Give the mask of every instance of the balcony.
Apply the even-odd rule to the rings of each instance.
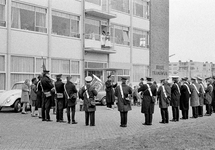
[[[113,40],[114,38],[110,36],[106,36],[97,34],[90,33],[92,34],[86,34],[85,37],[85,51],[87,52],[98,53],[102,53],[107,54],[116,53],[115,49],[114,51],[114,47]]]
[[[87,15],[93,16],[97,18],[107,19],[107,20],[111,19],[116,18],[116,14],[114,14],[107,12],[95,9],[86,9],[85,12]]]

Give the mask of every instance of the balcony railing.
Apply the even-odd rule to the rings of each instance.
[[[114,38],[114,37],[107,35],[103,35],[91,33],[92,34],[86,34],[85,37],[85,47],[93,47],[103,49],[111,49],[113,48]]]

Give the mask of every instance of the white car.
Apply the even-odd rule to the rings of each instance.
[[[15,83],[12,88],[11,90],[5,91],[1,93],[0,94],[0,112],[3,107],[8,107],[15,108],[13,109],[17,112],[20,112],[21,110],[21,92],[22,86],[24,83],[24,81],[20,81],[20,82]]]

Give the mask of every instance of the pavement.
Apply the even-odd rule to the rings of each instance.
[[[111,110],[107,110],[105,106],[97,106],[96,117],[95,121],[97,125],[93,127],[89,126],[85,126],[84,117],[85,119],[84,112],[79,111],[77,106],[76,118],[77,124],[58,123],[55,118],[56,116],[51,113],[51,118],[54,122],[43,122],[36,117],[31,117],[30,112],[27,114],[16,113],[10,110],[3,109],[0,113],[0,150],[30,150],[63,149],[79,149],[88,150],[87,145],[94,143],[100,143],[105,141],[118,139],[122,137],[131,137],[137,134],[141,134],[143,135],[158,130],[166,129],[169,127],[179,127],[185,124],[192,124],[194,127],[200,120],[204,122],[208,120],[208,117],[199,118],[197,119],[181,120],[178,122],[172,122],[164,125],[159,123],[161,120],[159,105],[155,105],[155,112],[153,116],[153,126],[143,126],[142,124],[144,121],[144,115],[140,113],[141,107],[136,106],[132,106],[132,111],[129,111],[128,116],[128,124],[126,128],[119,127],[120,123],[120,115],[117,109]],[[169,106],[169,118],[172,119],[172,112]],[[67,120],[65,112],[64,114],[64,120]],[[214,114],[212,117],[215,118]],[[101,147],[97,149],[102,149]]]

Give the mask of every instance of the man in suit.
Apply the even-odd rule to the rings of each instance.
[[[43,72],[43,76],[41,80],[41,85],[43,93],[42,110],[42,121],[53,121],[51,120],[50,119],[50,111],[52,100],[52,94],[54,91],[54,84],[53,86],[52,81],[49,76],[49,72],[48,70],[44,70]]]
[[[169,85],[167,83],[165,79],[162,79],[161,82],[161,86],[159,88],[157,93],[159,104],[160,109],[161,113],[162,121],[160,123],[166,124],[164,123],[169,123],[169,117],[168,108],[170,103],[171,95],[171,89]]]
[[[181,95],[180,90],[180,86],[178,82],[178,77],[176,76],[174,77],[172,77],[173,82],[174,82],[171,88],[171,100],[170,105],[172,106],[172,110],[173,118],[174,119],[170,120],[174,122],[179,121],[179,111],[180,95]]]
[[[56,82],[54,83],[55,87],[55,91],[56,103],[56,122],[64,122],[63,119],[63,111],[65,103],[64,88],[64,84],[61,79],[62,75],[63,74],[58,74],[60,75],[56,75]]]
[[[152,119],[154,111],[155,97],[153,96],[156,96],[157,90],[155,86],[155,85],[152,84],[152,79],[151,77],[147,77],[146,80],[147,80],[147,84],[143,84],[138,90],[138,92],[142,92],[142,102],[141,113],[144,113],[145,115],[145,123],[142,124],[144,125],[152,125]]]

